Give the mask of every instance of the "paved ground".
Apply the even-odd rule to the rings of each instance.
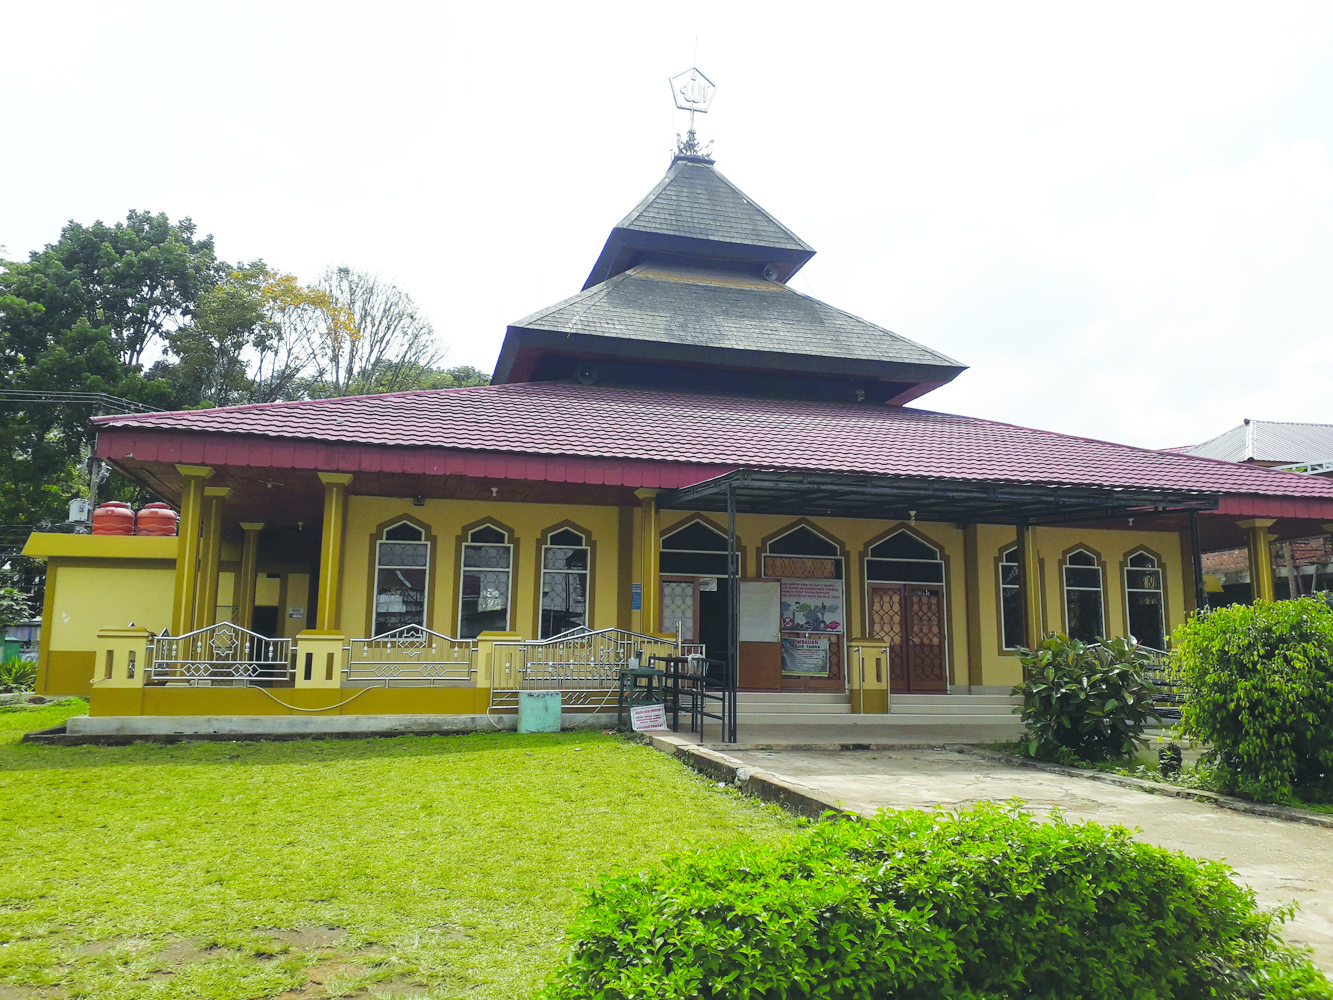
[[[1333,975],[1333,829],[1242,814],[1198,802],[1151,794],[1083,778],[1054,774],[946,750],[823,751],[817,750],[723,750],[745,764],[824,791],[857,811],[871,813],[883,806],[898,808],[965,805],[984,800],[1024,799],[1039,814],[1058,806],[1068,817],[1138,827],[1144,840],[1200,857],[1226,861],[1266,905],[1298,900],[1302,909],[1286,928],[1287,940],[1313,947],[1317,964]]]

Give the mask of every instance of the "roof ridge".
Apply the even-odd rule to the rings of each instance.
[[[545,319],[580,300],[591,297],[599,293],[604,294],[615,284],[623,280],[631,272],[627,270],[620,272],[597,284],[584,289],[552,305],[523,317],[513,322],[508,326],[522,328],[531,326],[534,322]]]
[[[743,200],[789,236],[804,249],[813,251],[813,248],[798,236],[788,227],[770,213],[719,170],[710,167],[716,176],[741,196]]]

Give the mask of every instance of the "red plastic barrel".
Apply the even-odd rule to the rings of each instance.
[[[109,501],[98,506],[93,512],[92,525],[92,535],[134,535],[135,514],[128,504],[121,502]]]
[[[176,536],[178,529],[178,515],[167,503],[155,502],[146,505],[138,511],[135,530],[135,535],[146,536]]]

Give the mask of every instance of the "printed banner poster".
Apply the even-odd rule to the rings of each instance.
[[[807,676],[828,677],[830,672],[830,640],[825,637],[784,637],[781,641],[781,668],[783,674]]]
[[[834,579],[810,579],[782,578],[780,584],[781,626],[784,631],[810,631],[843,632],[843,604],[842,581]]]

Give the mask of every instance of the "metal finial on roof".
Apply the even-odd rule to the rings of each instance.
[[[696,135],[694,117],[696,113],[708,113],[717,87],[696,66],[668,78],[676,108],[689,111],[690,116],[689,127],[684,139],[678,132],[676,155],[707,159],[711,156],[712,141],[705,148],[700,144]]]

